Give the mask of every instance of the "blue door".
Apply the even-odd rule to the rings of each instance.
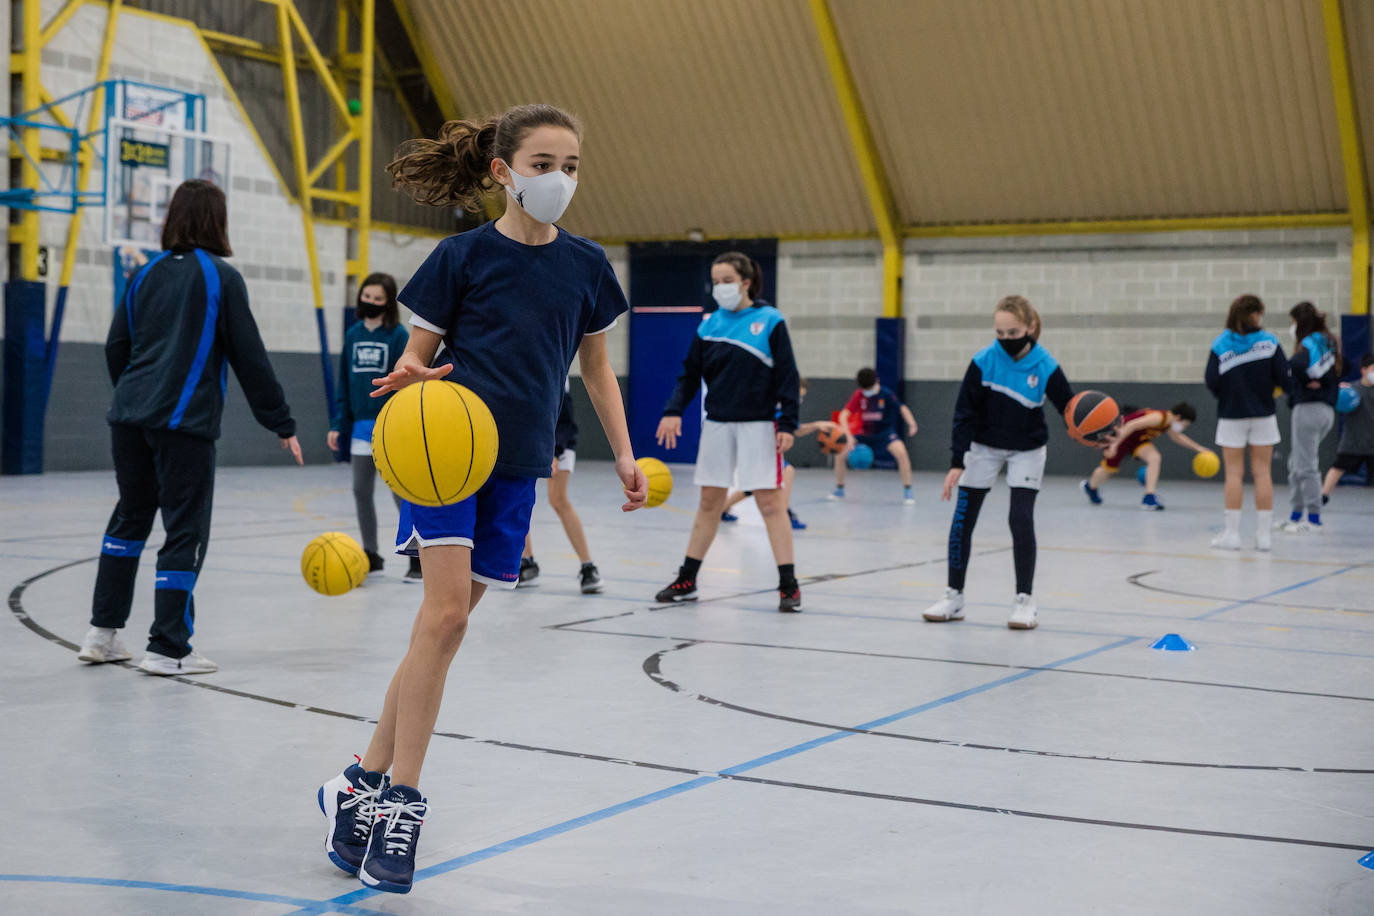
[[[702,409],[699,395],[683,412],[683,432],[676,449],[669,451],[658,445],[654,437],[665,405],[674,388],[699,322],[715,306],[710,296],[710,264],[722,252],[738,249],[758,261],[764,277],[765,290],[763,298],[775,304],[777,241],[769,239],[705,242],[637,243],[630,246],[630,301],[633,309],[630,327],[629,427],[636,456],[653,456],[669,462],[695,463],[700,437]]]

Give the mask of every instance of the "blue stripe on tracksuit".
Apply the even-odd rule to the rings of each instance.
[[[193,363],[171,418],[168,428],[174,430],[178,428],[202,375],[214,342],[220,302],[220,279],[218,271],[208,255],[198,247],[194,252],[202,270],[206,292],[206,311],[200,339]],[[222,390],[226,379],[222,370],[221,377]]]
[[[191,612],[192,595],[198,574],[192,571],[167,571],[159,570],[156,575],[155,590],[162,590],[185,591],[187,595],[184,617],[188,637],[194,633],[193,616]]]
[[[105,535],[102,540],[101,554],[109,556],[122,557],[137,557],[141,555],[145,542],[140,540],[128,540]]]

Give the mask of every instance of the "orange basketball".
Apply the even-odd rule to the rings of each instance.
[[[1117,403],[1109,396],[1099,391],[1085,390],[1074,396],[1069,402],[1064,413],[1069,435],[1076,440],[1087,445],[1095,445],[1106,437],[1118,421],[1120,413]]]
[[[843,432],[838,426],[831,430],[823,430],[817,434],[817,440],[821,450],[825,454],[839,454],[843,449]]]

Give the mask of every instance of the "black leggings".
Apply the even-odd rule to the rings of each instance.
[[[1032,594],[1037,552],[1033,515],[1037,491],[1029,488],[1011,487],[1010,494],[1009,526],[1012,534],[1017,593]],[[962,592],[964,588],[971,548],[972,534],[988,490],[962,487],[958,488],[958,496],[949,535],[948,552],[948,586]]]

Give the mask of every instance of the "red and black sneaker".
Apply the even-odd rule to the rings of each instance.
[[[802,611],[802,598],[799,586],[795,581],[779,588],[780,601],[778,611],[785,613],[794,613]]]
[[[656,594],[655,600],[660,603],[674,603],[686,601],[693,601],[697,599],[697,591],[694,579],[680,571],[678,577],[668,586]]]

